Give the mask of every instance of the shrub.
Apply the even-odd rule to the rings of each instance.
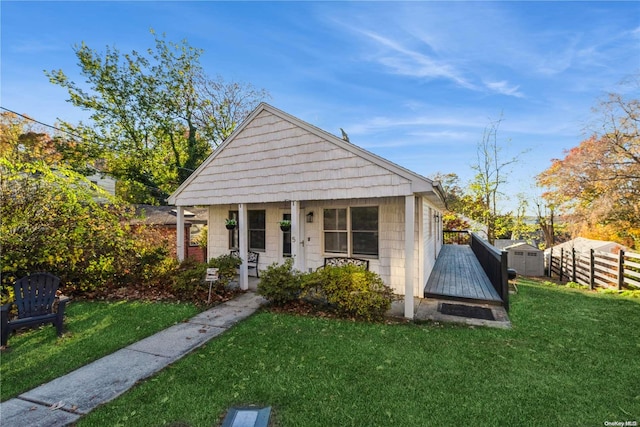
[[[334,307],[339,314],[369,320],[378,320],[383,319],[393,300],[393,294],[392,289],[385,285],[379,275],[375,273],[356,266],[347,265],[340,267],[325,267],[313,273],[308,274],[304,279],[305,294],[316,298],[324,297],[327,303]]]
[[[175,272],[174,280],[172,284],[172,288],[175,293],[185,295],[192,295],[200,290],[204,290],[204,281],[206,272],[207,264],[197,261],[193,258],[190,257],[181,262]]]
[[[242,260],[238,257],[228,254],[226,255],[222,255],[216,258],[212,258],[208,263],[208,267],[213,267],[218,268],[218,273],[219,277],[218,284],[222,287],[226,287],[235,277],[237,273],[237,269],[241,266]]]
[[[274,304],[278,305],[282,305],[288,302],[298,299],[302,290],[302,285],[301,274],[293,269],[293,259],[288,259],[285,263],[280,265],[273,263],[263,272],[258,285],[258,293]]]

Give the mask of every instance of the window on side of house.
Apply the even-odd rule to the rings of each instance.
[[[323,217],[324,235],[324,250],[328,253],[335,253],[348,254],[348,242],[347,219],[347,209],[324,209]]]
[[[379,252],[379,219],[377,205],[367,207],[335,208],[324,209],[323,215],[324,253],[341,254],[348,256],[377,257]]]
[[[249,250],[254,251],[264,251],[266,247],[266,210],[250,210],[248,213],[248,224],[249,222],[248,231],[248,240]]]

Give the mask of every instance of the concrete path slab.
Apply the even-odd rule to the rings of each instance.
[[[19,399],[12,399],[2,403],[0,415],[0,424],[3,426],[19,426],[40,427],[63,426],[76,422],[80,417],[80,415],[71,413],[61,410],[52,410],[47,407]]]
[[[468,305],[490,309],[495,319],[496,320],[488,320],[472,318],[442,314],[439,310],[439,304],[444,301],[431,298],[414,298],[414,320],[423,321],[428,320],[440,322],[455,323],[460,323],[472,326],[482,326],[500,328],[511,328],[511,323],[504,307],[490,304],[455,302],[457,304]],[[404,317],[404,300],[400,299],[393,302],[388,314],[394,317]]]
[[[255,312],[256,308],[239,306],[234,306],[226,304],[216,307],[216,310],[210,310],[200,313],[190,320],[190,323],[210,326],[224,328],[228,328],[247,317]]]
[[[222,333],[227,330],[223,328],[189,322],[175,325],[150,337],[146,338],[127,347],[127,349],[154,355],[162,356],[174,361],[198,347],[204,344],[214,337]]]
[[[117,397],[131,388],[139,381],[151,376],[225,331],[230,327],[254,313],[266,300],[251,291],[237,296],[232,300],[212,308],[198,315],[186,322],[175,325],[72,372],[0,404],[0,425],[4,427],[62,427],[74,423],[80,416]]]
[[[19,396],[22,399],[43,404],[48,407],[62,401],[64,410],[76,411],[84,415],[99,405],[115,398],[125,392],[140,380],[146,378],[162,369],[170,362],[169,358],[131,350],[125,348],[70,373],[38,387]]]

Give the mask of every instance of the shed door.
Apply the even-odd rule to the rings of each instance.
[[[526,261],[525,252],[523,251],[513,251],[511,252],[512,256],[512,261],[510,264],[511,268],[514,268],[517,272],[521,274],[525,274],[524,271],[526,270]]]
[[[525,253],[525,275],[532,276],[539,276],[543,274],[543,271],[541,271],[541,264],[542,266],[541,259],[542,255],[538,252],[531,251]]]

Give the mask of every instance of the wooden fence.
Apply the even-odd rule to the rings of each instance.
[[[621,251],[617,254],[596,251],[592,249],[588,252],[579,252],[574,249],[568,250],[561,249],[554,252],[552,248],[545,256],[546,271],[549,277],[557,276],[562,281],[570,281],[585,285],[592,289],[597,286],[606,287],[613,287],[619,290],[640,288],[640,253]]]

